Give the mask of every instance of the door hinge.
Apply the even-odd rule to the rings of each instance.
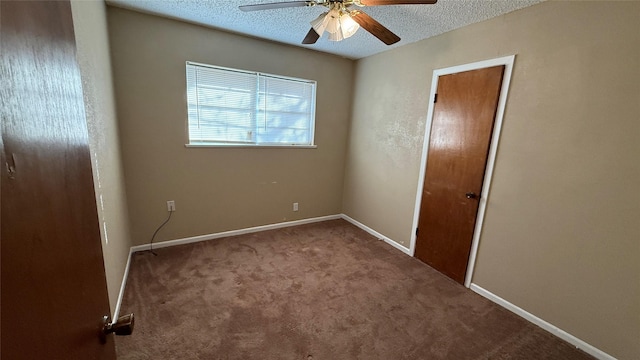
[[[419,232],[419,228],[416,228],[415,233],[416,237],[417,237]]]
[[[434,101],[432,102],[436,103],[437,101],[438,94],[436,93],[434,96]]]

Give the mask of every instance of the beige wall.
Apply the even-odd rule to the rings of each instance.
[[[103,1],[83,1],[71,1],[77,47],[77,56],[81,70],[95,185],[105,267],[111,312],[114,313],[131,245],[126,197],[119,146],[117,125],[110,64],[105,5]]]
[[[639,359],[640,355],[640,165],[640,2],[548,2],[358,61],[356,68],[352,125],[345,177],[343,212],[404,245],[409,246],[432,70],[512,54],[517,54],[473,282],[512,303],[620,359]]]
[[[167,217],[166,200],[176,200],[176,210],[168,224],[157,236],[156,241],[188,237],[287,221],[341,213],[342,190],[354,61],[312,51],[244,37],[190,24],[116,8],[108,8],[108,15],[117,102],[133,241],[137,244],[148,243],[154,231]],[[318,149],[247,148],[186,148],[185,64],[186,60],[222,66],[309,79],[318,81],[315,138]],[[292,212],[292,202],[299,202],[299,212]]]

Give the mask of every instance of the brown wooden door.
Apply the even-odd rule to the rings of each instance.
[[[1,333],[2,359],[51,359],[80,360],[95,359],[112,360],[116,358],[112,336],[107,337],[106,345],[101,343],[99,337],[101,318],[110,313],[108,301],[91,165],[80,75],[75,56],[75,44],[70,5],[69,1],[2,1],[0,11],[1,52],[0,75],[2,86],[0,95],[2,123],[1,164]]]
[[[421,205],[415,254],[416,257],[460,283],[464,282],[469,257],[489,148],[502,80],[504,65],[452,74],[439,77],[430,136],[426,170]]]

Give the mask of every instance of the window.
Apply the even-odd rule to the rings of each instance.
[[[315,81],[298,79],[187,62],[186,66],[187,78],[187,93],[189,145],[229,145],[292,146],[313,146],[315,115]]]

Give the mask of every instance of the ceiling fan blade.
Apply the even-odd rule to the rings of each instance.
[[[314,44],[320,37],[320,36],[312,27],[305,37],[302,42],[302,44]]]
[[[365,13],[359,10],[354,11],[350,12],[350,16],[363,28],[379,39],[387,45],[391,45],[401,40],[399,37],[374,19]]]
[[[310,4],[315,3],[312,1],[290,1],[286,2],[269,3],[261,4],[245,5],[239,6],[239,9],[246,12],[250,11],[254,11],[274,9],[295,7],[299,7],[310,6]]]
[[[361,4],[367,6],[393,5],[400,5],[421,4],[435,4],[438,0],[360,0]]]

